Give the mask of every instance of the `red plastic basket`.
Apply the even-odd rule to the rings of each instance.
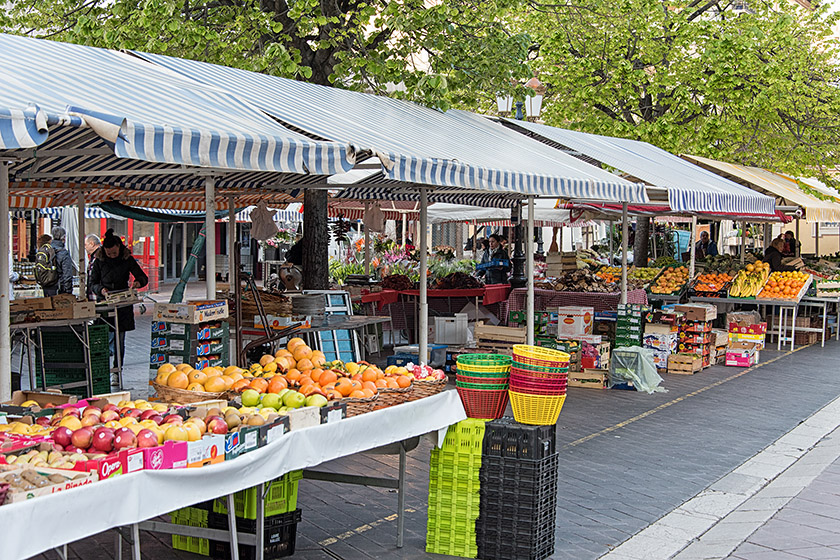
[[[511,377],[510,382],[511,389],[517,386],[521,386],[545,389],[547,390],[565,388],[567,384],[567,376],[558,377],[553,379],[539,378],[533,378],[525,376],[517,375]]]
[[[468,417],[482,419],[497,419],[503,416],[508,403],[508,390],[486,390],[470,389],[458,387],[457,390]]]
[[[519,381],[517,382],[511,381],[510,390],[522,394],[548,396],[557,396],[566,394],[566,381],[564,380],[561,385],[548,385],[540,383],[535,383]]]
[[[566,378],[568,374],[568,370],[566,368],[555,373],[548,373],[540,371],[536,371],[527,369],[511,368],[510,376],[512,377],[515,375],[521,378],[540,379],[553,380],[561,378]]]
[[[456,376],[457,381],[480,384],[504,384],[508,383],[509,378],[508,376],[500,377],[476,377],[465,375],[461,375],[459,372]]]

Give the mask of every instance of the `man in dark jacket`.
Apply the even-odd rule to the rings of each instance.
[[[51,229],[52,240],[50,244],[55,254],[55,264],[58,274],[58,280],[55,284],[42,287],[46,296],[51,296],[59,294],[71,294],[73,290],[73,279],[76,274],[76,268],[68,251],[65,247],[66,231],[63,227],[56,226]]]
[[[148,284],[148,277],[119,237],[113,234],[113,230],[109,228],[102,241],[102,246],[93,253],[94,262],[91,271],[90,283],[93,292],[99,301],[104,300],[110,291],[121,291],[130,288],[142,288]],[[135,329],[133,305],[117,307],[117,317],[119,324],[120,359],[124,359],[125,351],[125,333]],[[129,276],[133,276],[134,280],[129,286]],[[115,367],[122,367],[122,363],[116,363]]]

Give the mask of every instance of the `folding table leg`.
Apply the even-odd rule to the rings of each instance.
[[[66,560],[68,559],[67,548],[67,544],[65,544],[60,547],[53,548],[58,555],[61,560]]]
[[[114,531],[115,533],[115,547],[114,560],[122,560],[123,544],[123,540],[120,528],[118,528]]]
[[[139,525],[135,523],[131,525],[132,537],[132,560],[141,560],[140,540],[140,536]]]
[[[405,482],[406,452],[404,442],[400,442],[399,465],[399,473],[397,494],[398,500],[398,510],[397,527],[398,531],[396,548],[402,548],[403,544],[405,520]]]
[[[828,306],[827,302],[822,302],[822,311],[823,309],[822,317],[823,319],[821,337],[821,347],[824,347],[825,343],[827,323]]]
[[[259,483],[257,490],[257,509],[255,555],[255,560],[264,560],[264,543],[265,521],[265,510],[264,506],[265,492],[265,483]]]
[[[239,560],[238,539],[236,520],[236,516],[234,506],[234,495],[232,494],[226,495],[227,501],[229,540],[231,552],[231,560]]]

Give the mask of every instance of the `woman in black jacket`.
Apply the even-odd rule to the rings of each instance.
[[[119,237],[114,235],[113,229],[109,229],[103,238],[101,247],[93,253],[94,261],[90,277],[91,288],[98,301],[104,300],[110,291],[120,291],[129,289],[129,276],[133,276],[134,281],[130,284],[130,288],[142,288],[148,284],[148,277]],[[125,353],[125,332],[135,330],[134,312],[133,304],[116,308],[119,327],[120,358],[124,359]],[[123,367],[120,362],[115,367]]]
[[[796,270],[795,267],[784,265],[782,263],[785,241],[780,238],[776,238],[771,243],[769,248],[765,251],[764,260],[770,264],[770,269],[772,272],[779,271],[783,272]]]
[[[485,284],[508,284],[508,273],[510,269],[509,260],[509,256],[506,250],[502,245],[503,237],[497,234],[492,234],[489,240],[489,248],[485,254],[489,254],[488,261],[505,261],[507,264],[495,266],[487,269],[485,275]]]

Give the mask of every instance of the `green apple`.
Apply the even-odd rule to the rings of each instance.
[[[282,405],[282,401],[281,397],[277,394],[269,393],[265,393],[262,398],[261,405],[264,408],[279,409]]]
[[[248,389],[242,392],[241,398],[243,406],[250,407],[255,407],[260,404],[261,397],[260,393],[252,389]]]
[[[282,400],[285,394],[289,392],[291,390],[287,388],[284,388],[278,393],[277,394],[280,398]]]
[[[321,407],[326,406],[328,402],[327,398],[322,395],[317,394],[313,394],[305,399],[305,406],[312,406]]]
[[[277,410],[277,413],[281,415],[286,415],[288,412],[289,408],[285,406],[283,406]]]
[[[283,402],[284,406],[291,408],[299,408],[303,406],[305,402],[306,398],[304,395],[296,391],[289,391],[283,395]]]

